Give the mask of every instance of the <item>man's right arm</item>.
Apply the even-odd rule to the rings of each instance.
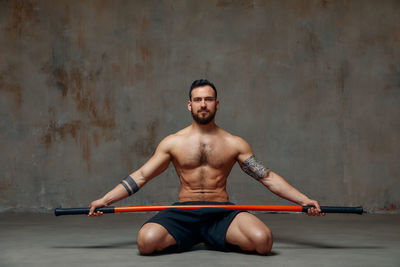
[[[89,206],[90,208],[89,216],[98,216],[102,215],[102,212],[93,212],[98,208],[110,205],[127,197],[138,190],[146,184],[147,182],[167,169],[169,164],[171,160],[170,150],[171,144],[171,138],[167,137],[159,144],[153,156],[139,169],[128,176],[123,181],[110,191],[101,198],[92,202]]]

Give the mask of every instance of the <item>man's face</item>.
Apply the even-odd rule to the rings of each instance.
[[[188,108],[191,112],[193,119],[200,124],[204,125],[210,123],[214,118],[219,106],[219,102],[215,98],[215,93],[212,87],[208,86],[204,86],[198,87],[193,89],[191,95],[191,101],[188,102]]]

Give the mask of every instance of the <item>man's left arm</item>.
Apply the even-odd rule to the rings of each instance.
[[[320,215],[321,211],[319,203],[315,200],[309,198],[291,185],[282,177],[268,168],[260,161],[255,157],[249,145],[243,140],[245,143],[240,146],[242,149],[237,158],[238,163],[244,172],[260,182],[267,187],[270,191],[279,196],[283,198],[296,203],[303,206],[312,206],[316,207],[308,210],[308,215]]]

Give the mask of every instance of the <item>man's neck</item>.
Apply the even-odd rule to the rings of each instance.
[[[211,133],[216,131],[218,127],[215,123],[215,121],[213,120],[207,124],[201,124],[195,121],[193,121],[192,126],[191,124],[193,130],[197,132],[206,134],[207,133]]]

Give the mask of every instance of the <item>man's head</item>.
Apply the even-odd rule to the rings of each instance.
[[[195,80],[192,84],[189,93],[189,99],[191,102],[193,88],[194,89],[198,87],[209,86],[214,90],[215,95],[215,99],[217,99],[217,92],[216,88],[213,83],[205,79],[201,79],[199,80]]]
[[[193,82],[189,92],[188,108],[191,112],[193,118],[197,123],[205,125],[211,122],[214,118],[219,106],[219,102],[216,98],[217,96],[217,92],[215,87],[212,83],[207,80],[197,80]]]

